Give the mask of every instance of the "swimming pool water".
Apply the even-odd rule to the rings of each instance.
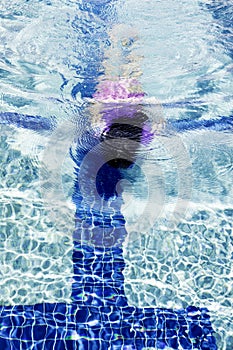
[[[1,291],[1,320],[0,343],[2,349],[149,349],[216,349],[211,327],[214,328],[218,349],[231,350],[233,345],[232,310],[232,152],[233,142],[230,124],[232,112],[232,45],[231,5],[229,1],[156,2],[120,1],[57,1],[14,1],[1,4],[1,125],[0,157],[1,161],[1,227],[0,231]],[[117,72],[122,65],[127,72],[135,71],[135,61],[140,62],[143,73],[139,78],[148,96],[146,110],[152,118],[157,113],[161,119],[171,125],[154,139],[149,149],[145,147],[138,155],[138,163],[146,176],[138,176],[131,185],[125,185],[123,211],[126,221],[126,232],[119,232],[124,239],[123,248],[102,246],[94,249],[90,237],[87,245],[81,245],[72,237],[75,226],[78,235],[82,230],[74,219],[75,205],[72,200],[75,177],[74,164],[68,149],[76,150],[77,144],[88,148],[85,133],[90,127],[85,97],[91,97],[98,77],[103,74],[106,58],[103,54],[112,43],[106,32],[115,23],[123,23],[131,26],[137,37],[130,48],[123,48],[133,53],[129,60],[115,57],[109,63],[113,72]],[[34,126],[23,118],[19,124],[12,112],[33,116],[42,116]],[[201,120],[216,120],[221,123],[201,128]],[[227,118],[227,128],[216,131],[216,125],[223,125],[223,115]],[[186,125],[179,128],[174,121],[186,119]],[[118,31],[119,38],[126,33]],[[176,212],[178,219],[172,215]]]

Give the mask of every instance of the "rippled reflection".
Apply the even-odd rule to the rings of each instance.
[[[209,1],[201,7],[197,1],[166,2],[155,1],[151,11],[151,2],[122,1],[118,2],[102,1],[62,1],[14,2],[1,4],[0,58],[1,128],[1,211],[3,218],[1,225],[2,301],[10,304],[56,300],[69,301],[71,254],[71,239],[69,235],[75,225],[74,238],[103,249],[124,244],[127,266],[124,273],[126,281],[125,291],[132,305],[151,307],[185,307],[192,304],[210,307],[214,316],[219,338],[226,339],[225,332],[231,334],[232,284],[231,278],[232,188],[232,55],[231,8],[228,1]],[[114,302],[114,292],[94,299],[101,303],[107,296],[109,302]],[[89,296],[77,293],[75,287],[73,297],[82,300]],[[125,103],[125,97],[142,99],[136,103]],[[80,274],[91,279],[83,268],[80,261]],[[76,207],[75,224],[73,218],[72,200]],[[114,27],[113,23],[118,21],[124,23]],[[25,128],[19,132],[15,127]],[[219,339],[220,346],[226,342]],[[124,89],[129,86],[130,94]],[[230,334],[226,341],[231,342]]]

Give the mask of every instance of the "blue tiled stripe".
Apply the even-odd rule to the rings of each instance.
[[[0,311],[0,349],[33,349],[37,350],[88,349],[94,350],[121,349],[140,350],[144,347],[154,347],[158,349],[172,348],[212,350],[217,350],[209,315],[208,309],[191,306],[186,309],[178,310],[147,308],[138,308],[130,306],[124,293],[124,280],[122,272],[125,265],[121,248],[93,248],[75,241],[73,254],[74,270],[74,279],[72,293],[73,304],[41,304],[29,306],[1,306]],[[102,59],[96,43],[95,65],[89,61],[84,68],[76,66],[76,71],[82,78],[82,83],[78,82],[73,88],[71,93],[74,98],[79,92],[81,97],[91,97],[95,91],[97,76],[102,74],[101,65]],[[54,120],[35,116],[29,116],[13,113],[0,113],[0,122],[34,130],[52,130],[54,126]],[[200,128],[205,128],[219,131],[232,130],[232,117],[222,117],[215,121],[192,121],[188,120],[176,121],[169,121],[168,126],[179,132]],[[105,8],[106,4],[112,5],[112,1],[106,0],[101,2],[93,1],[79,1],[81,11],[91,11],[103,21],[107,21]],[[75,200],[81,196],[76,185],[74,196]],[[90,30],[82,35],[89,35],[89,40],[94,40]],[[79,153],[76,157],[80,160]],[[93,213],[89,213],[91,219]]]
[[[140,350],[146,347],[153,347],[159,349],[165,349],[169,347],[173,349],[192,349],[213,350],[217,349],[207,309],[190,307],[184,310],[177,311],[166,309],[137,308],[128,306],[123,307],[111,306],[94,307],[94,306],[71,304],[41,304],[30,306],[1,307],[0,349],[36,349],[40,350],[59,349],[89,349],[108,350],[117,348],[126,349],[128,345],[133,350]]]

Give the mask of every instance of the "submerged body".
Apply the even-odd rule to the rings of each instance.
[[[140,350],[146,347],[158,348],[216,350],[216,345],[207,308],[197,308],[192,306],[179,310],[130,307],[124,291],[124,281],[123,270],[125,266],[123,255],[122,244],[127,234],[125,227],[125,220],[121,212],[123,187],[118,185],[121,180],[135,181],[140,171],[136,165],[137,153],[142,145],[149,145],[151,140],[157,133],[168,134],[201,128],[232,131],[231,118],[221,118],[211,123],[199,120],[191,121],[169,120],[162,129],[153,126],[153,122],[144,111],[143,102],[144,94],[136,80],[124,79],[124,83],[116,79],[104,84],[95,90],[95,86],[88,75],[91,70],[87,70],[87,80],[82,83],[78,83],[72,91],[73,98],[79,91],[82,98],[91,98],[94,112],[90,125],[78,138],[76,148],[72,155],[75,162],[76,179],[73,194],[73,200],[76,206],[73,255],[74,273],[72,288],[72,304],[48,304],[32,306],[2,307],[3,318],[0,345],[5,348],[13,346],[17,349],[21,347],[21,339],[25,340],[25,346],[31,346],[36,349],[53,348],[58,350],[65,349],[99,349],[103,350],[120,349]],[[54,124],[48,119],[13,113],[1,113],[0,122],[41,132],[41,130],[53,130]],[[43,341],[47,334],[51,340],[46,340],[46,348]],[[34,325],[30,323],[32,318],[36,320]],[[35,341],[42,341],[39,345],[35,345]],[[93,117],[97,113],[97,120]],[[18,327],[21,322],[22,327]]]

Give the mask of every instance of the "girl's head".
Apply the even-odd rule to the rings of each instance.
[[[117,139],[122,138],[131,140],[139,143],[146,144],[151,141],[152,135],[150,131],[149,119],[146,114],[141,111],[141,106],[133,105],[125,105],[120,108],[118,105],[113,107],[102,112],[102,118],[104,121],[105,127],[103,131],[101,136],[102,140],[111,139]]]

